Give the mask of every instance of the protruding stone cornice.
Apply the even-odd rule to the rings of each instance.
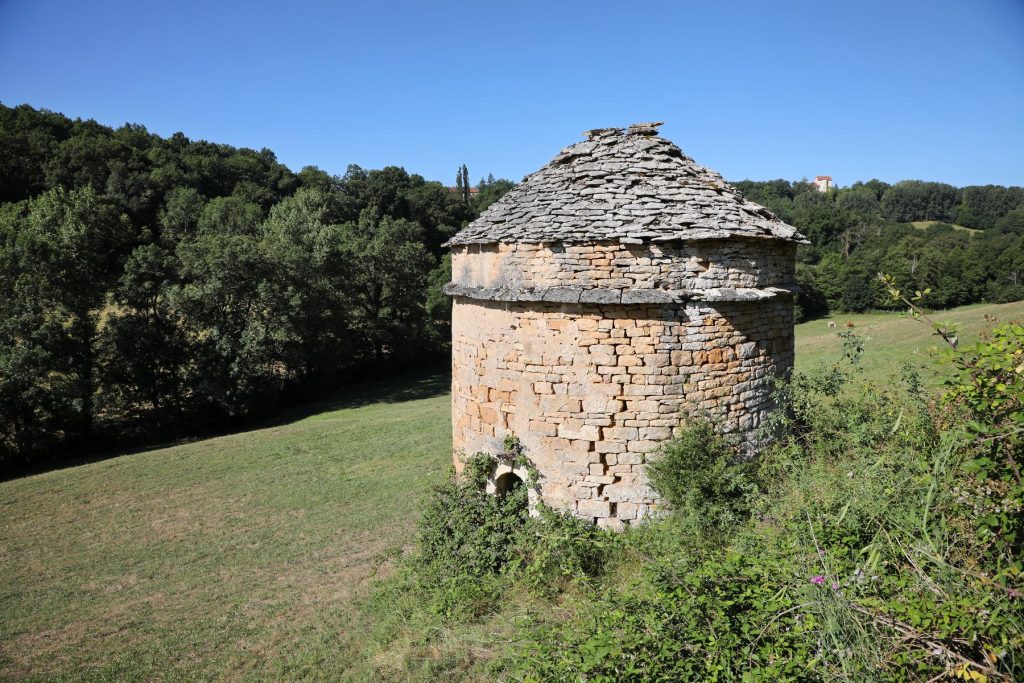
[[[614,304],[676,304],[691,301],[714,302],[761,301],[783,296],[792,296],[800,292],[797,286],[754,288],[714,288],[701,290],[681,291],[650,289],[635,289],[587,288],[575,286],[526,288],[500,287],[495,288],[468,286],[449,282],[442,291],[449,296],[491,301],[573,303]]]

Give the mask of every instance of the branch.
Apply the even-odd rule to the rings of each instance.
[[[957,335],[943,327],[927,316],[923,309],[918,306],[911,300],[905,297],[895,286],[893,279],[881,273],[877,273],[877,278],[886,288],[889,293],[892,300],[905,304],[911,311],[913,317],[922,319],[928,323],[935,331],[953,350],[957,350],[958,344],[958,340]],[[922,293],[918,293],[919,298]]]

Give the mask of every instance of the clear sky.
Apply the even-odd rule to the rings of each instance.
[[[874,177],[889,181],[915,177],[958,184],[1024,184],[1024,0],[691,1],[601,2],[397,2],[390,0],[347,2],[179,0],[0,0],[0,101],[9,106],[24,103],[115,126],[133,121],[165,137],[179,130],[192,138],[272,150],[294,171],[311,164],[341,174],[350,162],[372,169],[393,164],[452,185],[458,165],[468,164],[473,181],[488,173],[517,180],[541,166],[586,129],[654,120],[667,121],[661,132],[695,158],[731,179],[798,178],[830,173],[840,185]]]

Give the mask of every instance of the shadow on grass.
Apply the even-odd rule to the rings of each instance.
[[[27,463],[0,463],[0,482],[67,468],[123,456],[139,454],[209,439],[287,425],[323,412],[356,408],[378,403],[399,403],[444,395],[450,391],[450,369],[427,367],[380,379],[352,381],[325,395],[321,394],[306,399],[300,394],[290,396],[285,406],[271,415],[211,422],[180,438],[155,438],[147,443],[94,444],[53,458]]]
[[[450,372],[435,369],[408,372],[399,376],[376,380],[365,380],[349,384],[328,396],[307,404],[291,408],[268,420],[250,426],[246,431],[289,424],[320,413],[344,409],[351,409],[379,403],[399,403],[430,398],[446,394],[450,391],[451,379]]]

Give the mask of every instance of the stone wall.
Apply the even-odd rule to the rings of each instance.
[[[518,291],[553,288],[606,289],[635,291],[650,290],[696,294],[715,288],[752,288],[789,287],[794,281],[796,244],[779,240],[755,239],[733,239],[684,242],[629,244],[615,242],[579,244],[547,244],[509,243],[455,246],[452,251],[453,284],[468,288],[504,289]]]
[[[456,295],[453,308],[453,445],[456,455],[479,452],[500,454],[506,433],[520,437],[528,456],[541,472],[541,494],[546,503],[615,528],[650,515],[657,507],[656,495],[645,485],[644,456],[679,427],[683,411],[704,412],[722,419],[725,429],[749,441],[770,408],[770,380],[792,368],[794,347],[791,297],[779,296],[760,301],[691,302],[677,305],[613,305],[486,301]],[[491,263],[503,263],[522,255],[530,263],[556,263],[563,272],[569,264],[559,253],[578,253],[580,262],[588,262],[589,272],[611,267],[634,252],[632,244],[619,251],[599,245],[578,252],[525,245],[504,245],[493,252],[507,255]],[[454,277],[477,283],[493,268],[477,266],[456,254]],[[630,256],[630,264],[621,263],[622,272],[649,275],[641,261],[649,256]],[[570,277],[528,269],[536,279]],[[736,268],[735,278],[762,276]],[[595,264],[594,254],[607,254],[608,264]],[[644,280],[626,277],[634,287]],[[701,274],[682,267],[679,272]]]

